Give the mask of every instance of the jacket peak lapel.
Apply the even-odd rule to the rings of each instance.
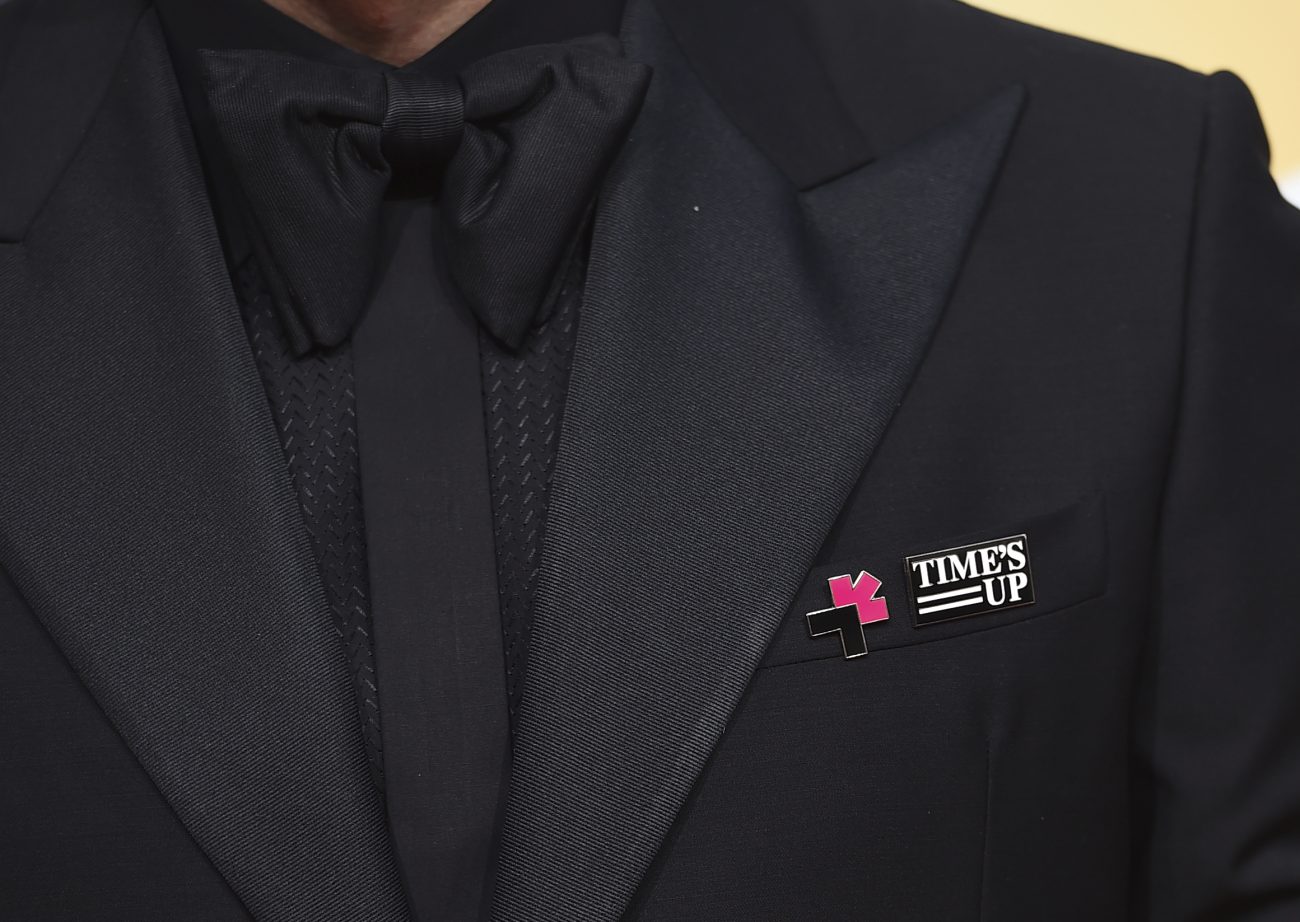
[[[257,920],[407,920],[378,795],[369,781],[343,662],[258,373],[236,307],[166,48],[153,13],[141,18],[93,124],[19,243],[0,245],[0,419],[0,562],[193,836]]]
[[[725,118],[699,86],[651,4],[632,3],[623,28],[629,56],[653,65],[654,76],[644,109],[599,205],[586,291],[560,444],[504,828],[495,902],[496,919],[616,919],[624,912],[708,758],[827,532],[901,400],[940,314],[1022,104],[1016,87],[909,147],[801,196]]]

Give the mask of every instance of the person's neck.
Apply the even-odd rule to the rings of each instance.
[[[487,5],[490,0],[265,0],[274,8],[339,44],[378,60],[397,66],[406,64],[420,57],[447,38]]]

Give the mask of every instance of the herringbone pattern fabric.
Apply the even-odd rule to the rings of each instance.
[[[235,285],[254,354],[263,378],[313,550],[316,555],[335,628],[341,639],[351,674],[361,728],[373,780],[383,789],[383,765],[379,704],[373,654],[355,406],[354,377],[350,344],[294,357],[254,259],[250,257],[235,272]]]
[[[481,358],[500,601],[510,709],[512,723],[518,706],[540,560],[547,502],[560,428],[560,421],[575,340],[586,260],[574,258],[552,315],[525,340],[518,352],[510,353],[484,332],[480,338]]]

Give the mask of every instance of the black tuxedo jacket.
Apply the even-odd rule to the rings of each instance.
[[[634,1],[623,29],[630,55],[655,67],[647,103],[600,201],[552,499],[530,657],[497,858],[493,920],[1291,920],[1300,918],[1300,612],[1297,594],[1300,217],[1276,195],[1258,116],[1244,85],[1014,24],[946,0]],[[382,805],[367,777],[345,671],[219,246],[195,150],[155,14],[142,0],[13,0],[0,14],[0,548],[0,918],[8,920],[410,920]],[[1035,602],[917,628],[904,557],[1022,534],[1028,538]],[[827,577],[867,571],[879,579],[891,618],[862,627],[871,654],[847,660],[835,636],[811,637],[805,614],[831,606]]]

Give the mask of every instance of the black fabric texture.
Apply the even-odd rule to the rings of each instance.
[[[355,377],[350,343],[297,356],[291,351],[255,258],[249,256],[238,269],[233,280],[255,360],[261,372],[313,551],[351,677],[358,718],[373,781],[380,790],[384,789],[381,719],[374,662],[356,418]]]
[[[514,351],[503,348],[495,339],[485,333],[479,337],[497,565],[509,705],[512,721],[517,711],[522,688],[531,618],[540,570],[547,509],[567,385],[577,331],[586,265],[586,240],[572,259],[551,316]]]
[[[150,14],[141,19],[94,122],[21,244],[0,247],[0,360],[5,437],[0,439],[0,564],[51,636],[216,872],[258,922],[409,920],[379,793],[371,781],[347,670],[265,392],[235,298],[159,22]],[[130,830],[157,822],[140,813],[92,871],[89,866],[61,880],[34,918],[76,917],[77,888],[134,906],[156,872],[134,863]],[[49,798],[101,767],[84,756],[77,764],[66,760],[49,780]],[[33,918],[10,910],[33,881],[0,880],[0,917]]]
[[[392,255],[353,339],[369,569],[375,620],[375,652],[383,714],[386,806],[411,906],[420,919],[477,919],[483,905],[510,743],[483,403],[480,385],[479,324],[458,297],[442,258],[436,209],[427,199],[388,203],[384,217],[384,248]]]
[[[797,187],[804,188],[836,178],[872,160],[875,152],[867,120],[856,118],[845,102],[845,89],[829,78],[822,59],[824,52],[809,22],[807,4],[767,0],[752,2],[678,0],[659,4],[675,37],[687,53],[704,86],[727,107],[727,115],[743,133],[765,153]],[[879,84],[852,86],[853,99],[880,93]],[[819,126],[815,133],[807,131],[810,124]],[[779,36],[779,51],[772,46]]]
[[[556,428],[563,383],[550,360],[540,361],[545,385],[527,381],[539,359],[538,338],[555,339],[556,325],[546,324],[520,346],[530,361],[521,363],[491,335],[462,336],[460,299],[445,273],[443,238],[411,232],[424,221],[419,199],[436,190],[440,175],[428,169],[428,138],[449,140],[448,157],[459,140],[459,86],[436,76],[466,68],[485,53],[542,38],[566,39],[617,22],[622,3],[579,4],[535,23],[523,14],[502,22],[499,5],[408,68],[396,71],[330,44],[266,7],[234,0],[228,16],[170,1],[162,6],[183,87],[238,283],[261,275],[287,304],[278,273],[257,273],[257,266],[274,266],[261,235],[248,232],[247,206],[210,116],[194,48],[253,44],[383,76],[389,96],[383,156],[397,166],[384,203],[375,296],[360,325],[361,361],[370,369],[355,386],[367,423],[358,427],[369,500],[364,507],[364,529],[336,533],[340,548],[312,542],[322,562],[351,563],[354,549],[366,544],[377,625],[372,655],[364,612],[342,604],[324,576],[343,630],[354,641],[347,646],[373,766],[378,769],[379,725],[372,720],[377,698],[384,700],[383,781],[395,843],[412,906],[423,917],[471,917],[482,903],[508,748],[507,701],[502,655],[502,630],[509,639],[528,616],[512,583],[501,583],[502,607],[510,600],[511,619],[503,625],[498,606],[492,506],[479,379],[490,363],[553,413],[529,424]],[[262,299],[254,348],[276,347],[261,368],[279,419],[317,422],[317,412],[304,413],[305,396],[328,410],[353,397],[336,376],[353,376],[350,343],[300,354],[286,347]],[[543,499],[534,489],[502,500],[541,521]],[[315,393],[302,394],[304,377],[283,369],[316,369],[332,379],[312,381]],[[513,646],[508,669],[517,696],[522,646]],[[537,562],[507,570],[508,579],[532,580]],[[535,452],[502,459],[498,463],[523,468],[539,456]],[[293,470],[295,484],[336,472]],[[350,443],[350,429],[315,425],[316,435],[344,434]],[[378,695],[372,687],[374,660],[381,666]],[[537,528],[521,536],[536,552]],[[451,126],[427,123],[449,111]],[[327,451],[346,451],[349,445],[325,442]],[[398,215],[420,215],[412,226]],[[554,432],[541,448],[553,451]],[[502,541],[514,534],[504,523]],[[562,325],[571,342],[572,322]]]
[[[1197,190],[1184,335],[1185,363],[1167,485],[1162,504],[1153,619],[1137,707],[1139,868],[1131,912],[1136,919],[1243,918],[1281,922],[1300,914],[1300,672],[1295,663],[1300,644],[1291,633],[1297,607],[1291,581],[1297,558],[1300,491],[1293,420],[1300,393],[1296,344],[1300,342],[1300,212],[1283,200],[1268,173],[1269,145],[1256,103],[1239,77],[1221,72],[1208,80],[1205,131]],[[1216,677],[1213,694],[1193,693],[1208,677]],[[1191,574],[1230,573],[1229,579],[1196,580]]]
[[[513,349],[554,300],[554,278],[570,248],[606,168],[619,150],[638,110],[650,75],[645,67],[619,58],[617,42],[607,36],[504,52],[471,64],[455,80],[401,70],[384,73],[323,64],[270,51],[204,51],[202,55],[208,102],[247,197],[275,274],[283,284],[282,315],[295,349],[339,345],[349,334],[367,305],[378,256],[380,207],[389,190],[438,195],[452,278],[485,327]]]
[[[105,74],[117,66],[147,4],[143,0],[87,6],[75,0],[13,1],[5,3],[0,25],[7,33],[0,43],[6,69],[0,71],[0,107],[5,115],[4,135],[11,143],[0,143],[0,196],[6,204],[0,212],[0,241],[20,241],[80,142],[108,87],[104,79],[88,84],[72,76],[78,71]],[[23,135],[19,127],[30,123],[47,125],[41,145],[13,143]],[[48,119],[50,111],[60,112],[59,119]]]
[[[656,74],[635,131],[598,206],[560,445],[555,464],[508,790],[495,907],[498,919],[616,919],[624,913],[734,711],[840,509],[901,400],[938,319],[1024,101],[1020,88],[1008,87],[890,157],[803,196],[721,115],[651,6],[629,8],[622,37],[630,55],[652,65]]]
[[[659,56],[647,105],[600,198],[551,488],[492,914],[500,919],[662,922],[767,919],[1043,922],[1290,922],[1300,914],[1299,624],[1290,585],[1300,517],[1297,393],[1300,215],[1277,194],[1255,105],[1243,85],[1007,21],[952,0],[714,0],[709,6],[800,30],[715,28],[694,0],[653,0],[690,62]],[[387,805],[373,790],[324,590],[216,236],[197,160],[157,31],[138,37],[116,67],[93,43],[118,34],[86,23],[139,12],[128,0],[41,0],[67,18],[20,36],[0,93],[0,150],[23,168],[0,184],[0,220],[23,214],[21,240],[0,246],[0,919],[351,922],[439,915],[405,896],[384,807],[418,833],[453,792],[423,788],[411,769],[458,746],[411,704],[426,673],[410,671],[405,697],[386,686],[383,619],[375,626],[386,729],[405,704],[408,734],[385,738]],[[808,606],[827,597],[826,573],[875,566],[892,613],[905,554],[1005,528],[1028,529],[1044,606],[916,630],[893,615],[868,656],[850,662],[805,634]],[[383,534],[387,549],[423,542],[370,572],[373,597],[418,570],[404,623],[418,640],[423,601],[495,604],[491,560],[447,595],[420,555],[449,541],[440,569],[492,554],[485,445],[447,431],[481,479],[427,535],[414,513]],[[829,82],[876,157],[854,170],[827,106],[776,105],[722,72],[733,59],[813,88]],[[416,450],[386,467],[394,486],[442,435],[426,421]],[[474,401],[483,399],[473,351],[453,356]],[[420,407],[410,402],[386,420],[390,446]],[[499,709],[485,736],[504,725],[504,670],[494,663]],[[426,641],[405,662],[456,661]],[[368,366],[356,343],[362,441]],[[429,335],[396,378],[429,363]],[[1058,513],[1096,495],[1105,515]],[[437,487],[421,486],[420,512],[437,511]]]

